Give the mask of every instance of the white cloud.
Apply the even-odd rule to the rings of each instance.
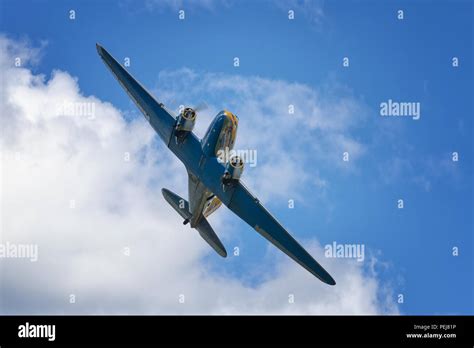
[[[109,103],[81,93],[77,80],[66,72],[54,71],[50,78],[34,74],[26,67],[12,67],[12,55],[15,50],[32,53],[29,47],[0,35],[0,63],[2,82],[0,111],[2,124],[1,241],[15,243],[38,243],[40,256],[36,263],[20,259],[0,259],[0,312],[5,313],[304,313],[328,314],[397,312],[390,291],[386,292],[372,272],[367,273],[359,264],[345,260],[326,261],[318,243],[313,241],[310,250],[339,282],[334,288],[320,282],[274,248],[269,246],[269,260],[277,265],[276,270],[255,286],[245,285],[240,279],[211,271],[202,258],[212,252],[195,231],[181,225],[178,217],[162,198],[160,190],[163,185],[185,196],[187,183],[185,169],[156,139],[151,129],[142,119],[127,123],[119,110]],[[242,93],[255,93],[272,105],[284,107],[289,100],[310,98],[315,96],[306,87],[279,81],[238,77],[230,81],[214,76],[215,82],[224,88],[240,88]],[[257,105],[241,105],[241,118],[247,118],[239,132],[248,136],[243,145],[264,145],[267,138],[259,139],[250,128]],[[95,118],[65,114],[61,106],[65,103],[94,103]],[[285,132],[277,127],[267,129],[276,140],[268,145],[279,149],[278,141],[285,142]],[[344,123],[325,125],[316,122],[311,129],[334,129],[335,134],[343,134]],[[262,121],[270,126],[282,121],[283,114],[277,114],[272,120],[272,108]],[[213,224],[223,230],[227,222],[218,214],[211,219]],[[274,91],[290,90],[294,94],[281,101],[274,95]],[[312,116],[317,117],[326,107],[316,102]],[[290,162],[285,162],[283,172],[291,176]],[[295,304],[288,304],[289,293],[295,294]],[[69,304],[69,294],[76,295],[76,304]],[[179,294],[185,294],[185,305],[178,302]],[[300,121],[305,121],[303,112],[294,116]],[[124,152],[130,152],[130,162],[124,161]],[[273,189],[262,184],[257,184],[262,191]],[[124,247],[130,247],[130,257],[123,254]],[[295,125],[287,129],[293,133],[299,128]],[[259,263],[255,268],[268,266],[265,261]],[[220,261],[224,266],[229,259]]]

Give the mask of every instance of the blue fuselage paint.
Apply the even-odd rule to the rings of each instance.
[[[223,132],[229,131],[226,127],[235,127],[238,125],[233,123],[228,111],[221,111],[214,119],[201,142],[194,133],[189,132],[185,138],[180,142],[175,141],[175,130],[172,134],[168,145],[170,149],[182,162],[190,173],[198,177],[206,188],[217,196],[224,204],[228,204],[231,200],[233,189],[223,190],[221,182],[216,181],[215,178],[223,175],[225,169],[224,164],[219,162],[216,156],[216,152],[220,149],[225,149],[225,146],[231,148],[233,145],[236,129],[231,132],[232,136],[228,140],[223,142],[221,146],[217,147],[219,139],[223,136]]]

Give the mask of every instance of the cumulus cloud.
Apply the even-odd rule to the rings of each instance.
[[[263,272],[270,263],[277,267],[256,284],[248,285],[241,279],[224,272],[215,272],[204,257],[213,253],[195,231],[181,225],[174,211],[164,203],[160,191],[163,185],[185,196],[187,180],[184,168],[159,142],[143,118],[126,122],[122,112],[109,103],[82,93],[76,78],[63,71],[53,71],[50,77],[33,73],[26,65],[14,66],[15,51],[25,52],[26,61],[35,54],[28,45],[0,36],[0,67],[2,74],[0,114],[2,123],[1,194],[1,242],[38,244],[39,250],[38,262],[31,262],[26,259],[0,258],[0,313],[156,313],[262,313],[365,314],[397,312],[391,292],[378,281],[377,274],[356,262],[324,259],[322,249],[317,241],[309,242],[309,249],[337,279],[338,283],[334,288],[323,284],[274,248],[269,247],[268,258],[255,264],[254,268]],[[286,108],[289,100],[309,99],[314,118],[332,108],[315,102],[316,92],[304,86],[259,78],[236,77],[229,82],[225,76],[203,76],[203,82],[223,88],[240,88],[242,94],[253,94],[278,108]],[[323,118],[309,127],[314,130],[323,128],[336,134],[336,149],[347,129],[347,120],[338,120],[333,124],[325,124]],[[255,146],[266,144],[246,125],[239,131],[247,135],[241,145]],[[250,120],[261,116],[253,112],[259,108],[251,103],[237,109]],[[221,230],[225,230],[225,215],[216,213],[211,222]],[[278,129],[266,128],[282,143],[286,141],[284,132]],[[271,118],[274,109],[269,109],[262,121],[270,126],[276,121]],[[303,111],[294,114],[296,124],[306,120]],[[284,91],[291,91],[288,99],[279,100]],[[298,125],[288,126],[288,132],[297,131]],[[256,185],[263,191],[271,189],[262,184]],[[290,294],[294,295],[294,304],[287,301]],[[277,120],[287,115],[275,114]],[[231,260],[218,260],[224,265]],[[268,146],[277,147],[278,140]],[[70,303],[73,294],[76,303]]]

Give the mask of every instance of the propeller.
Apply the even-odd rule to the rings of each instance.
[[[205,102],[203,101],[201,102],[197,105],[192,109],[196,112],[198,112],[208,109],[208,104]]]
[[[186,106],[181,104],[180,109],[182,106],[183,110],[188,108],[191,109],[197,113],[198,112],[205,110],[209,108],[208,104],[205,102],[203,101],[193,107]]]

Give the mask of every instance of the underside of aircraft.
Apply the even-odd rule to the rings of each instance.
[[[184,220],[183,224],[188,224],[197,230],[203,239],[222,257],[227,257],[227,251],[207,220],[208,216],[213,213],[223,204],[274,245],[312,274],[325,283],[332,285],[336,284],[332,277],[284,228],[263,206],[259,201],[244,185],[241,180],[244,166],[242,158],[234,156],[224,163],[217,158],[218,150],[232,149],[236,138],[238,123],[237,116],[226,110],[219,112],[210,125],[203,139],[199,139],[193,132],[196,119],[196,109],[184,108],[176,117],[161,104],[136,80],[101,46],[97,43],[97,51],[106,65],[144,115],[149,123],[171,151],[182,161],[188,171],[188,201],[167,189],[163,188],[162,192],[165,199]]]

